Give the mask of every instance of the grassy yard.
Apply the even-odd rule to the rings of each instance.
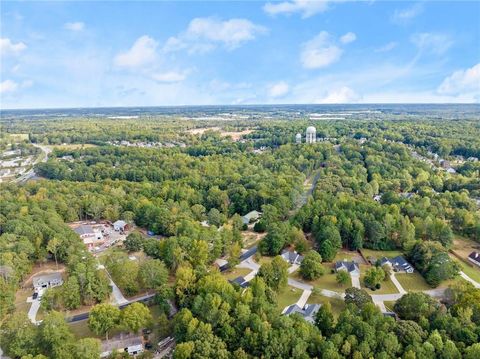
[[[463,272],[472,279],[480,283],[480,267],[474,267],[453,256],[450,256],[454,259],[459,263]]]
[[[395,275],[397,279],[405,290],[414,292],[419,291],[430,290],[433,288],[428,285],[422,275],[417,271],[411,273],[400,273]]]
[[[372,257],[379,259],[383,257],[391,258],[404,254],[400,251],[395,250],[391,251],[382,251],[367,249],[362,249],[361,251],[365,258]]]
[[[345,303],[342,299],[338,298],[332,298],[317,294],[312,293],[307,301],[308,304],[325,304],[326,302],[330,302],[332,309],[333,314],[337,317],[345,307]]]
[[[345,285],[341,285],[336,282],[336,273],[331,273],[329,267],[326,274],[317,279],[313,281],[307,281],[303,279],[298,271],[297,271],[290,276],[295,279],[309,284],[317,288],[330,290],[340,292],[344,292],[346,288],[351,287],[351,280]]]
[[[393,311],[394,306],[396,302],[397,301],[384,301],[384,304],[387,309],[387,310],[392,311]]]
[[[223,276],[228,280],[232,280],[240,276],[245,276],[251,272],[251,269],[243,268],[233,268],[222,273]]]
[[[360,283],[363,289],[364,289],[370,294],[394,294],[399,292],[389,277],[384,281],[382,281],[381,286],[381,288],[373,291],[365,286],[364,281],[365,274],[368,269],[372,266],[360,265],[360,269],[361,273],[360,278]]]
[[[259,265],[261,265],[266,263],[270,263],[273,259],[274,257],[265,256],[261,256],[257,259],[256,257],[255,260]]]
[[[277,307],[281,310],[288,306],[296,303],[301,296],[303,292],[302,290],[288,286],[278,292],[277,295]]]

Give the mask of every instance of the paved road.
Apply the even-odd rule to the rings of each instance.
[[[24,174],[13,181],[13,182],[20,183],[24,183],[35,176],[34,167],[34,165],[41,162],[45,162],[48,160],[48,156],[51,152],[52,150],[48,147],[36,144],[31,144],[34,146],[41,149],[43,153],[38,157],[36,161],[32,164],[32,168]]]

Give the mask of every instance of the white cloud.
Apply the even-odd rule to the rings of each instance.
[[[388,52],[392,50],[398,45],[397,42],[394,42],[392,41],[376,49],[375,48],[375,52],[380,52],[378,53],[384,52]]]
[[[18,83],[14,82],[16,81],[9,80],[5,80],[5,81],[0,82],[0,93],[2,94],[15,92],[19,87]]]
[[[237,48],[247,42],[255,39],[258,34],[266,33],[267,29],[263,26],[257,25],[246,19],[236,18],[223,21],[215,18],[195,18],[189,24],[186,30],[177,36],[169,38],[164,48],[165,51],[174,51],[186,49],[191,53],[206,52],[212,50],[218,45],[222,45],[229,50]]]
[[[472,67],[465,70],[459,70],[454,72],[451,75],[444,79],[440,86],[437,89],[440,94],[456,95],[463,94],[473,94],[480,99],[480,62]]]
[[[0,38],[0,53],[4,55],[16,55],[18,54],[27,48],[27,46],[22,42],[14,43],[8,38]]]
[[[325,97],[321,99],[316,101],[317,103],[326,104],[336,104],[341,103],[341,104],[357,102],[360,98],[358,94],[350,88],[345,86],[339,88],[330,90]]]
[[[152,38],[146,35],[144,35],[137,39],[131,48],[127,51],[123,53],[118,54],[114,59],[114,64],[120,67],[128,67],[133,68],[142,66],[146,64],[150,63],[155,60],[156,54],[156,50],[158,43]]]
[[[352,42],[356,40],[356,34],[352,32],[349,32],[341,36],[340,40],[343,44],[347,44]]]
[[[293,0],[291,1],[277,2],[273,3],[269,3],[265,4],[263,8],[266,13],[270,15],[284,14],[301,13],[303,18],[307,18],[319,13],[325,12],[329,7],[329,3],[334,2],[340,2],[333,0]]]
[[[188,72],[189,71],[184,71],[180,72],[176,71],[166,71],[168,72],[159,73],[155,73],[150,76],[157,82],[170,83],[179,82],[183,81],[187,78]]]
[[[19,89],[31,87],[33,85],[33,81],[29,80],[26,80],[21,83],[16,82],[12,80],[7,79],[7,80],[0,82],[0,94],[4,94],[13,93],[19,90]]]
[[[82,22],[69,22],[64,24],[64,28],[71,31],[83,31],[85,26],[86,25]]]
[[[421,3],[417,3],[411,6],[411,7],[399,10],[399,9],[395,10],[395,11],[392,17],[392,21],[398,24],[404,23],[408,22],[419,15],[423,12],[423,6]]]
[[[269,96],[273,98],[276,98],[285,96],[289,91],[289,86],[286,82],[282,81],[281,81],[269,86],[268,91]]]
[[[331,35],[325,31],[321,31],[316,37],[302,45],[301,60],[304,67],[308,69],[313,69],[325,67],[339,60],[342,54],[343,50],[336,45],[333,40]]]
[[[422,51],[431,52],[435,54],[440,55],[444,53],[453,45],[453,41],[449,35],[440,33],[429,33],[416,33],[411,36],[411,41]]]

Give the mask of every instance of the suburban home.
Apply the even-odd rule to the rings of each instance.
[[[304,317],[305,320],[311,323],[315,322],[315,316],[321,306],[320,304],[307,304],[302,308],[301,308],[296,304],[295,304],[288,306],[284,313],[286,315],[291,315],[297,313]]]
[[[246,280],[243,276],[240,276],[230,281],[230,283],[234,284],[238,284],[241,288],[245,288],[249,286],[249,282],[247,281]]]
[[[112,352],[113,353],[122,352],[126,352],[130,355],[136,355],[144,352],[143,342],[141,337],[135,336],[130,336],[124,337],[123,334],[120,338],[112,339],[107,341],[103,341],[101,345],[101,352],[100,357],[103,358],[110,356]]]
[[[479,253],[475,251],[469,254],[471,255],[468,256],[468,260],[474,264],[478,266],[480,266],[480,253]]]
[[[252,223],[256,221],[261,217],[262,213],[255,210],[253,211],[252,211],[243,216],[242,219],[243,223],[249,225],[247,224]]]
[[[398,256],[390,259],[386,257],[383,257],[380,261],[380,266],[387,265],[388,265],[393,268],[394,271],[397,272],[413,273],[414,269],[412,265],[408,262],[406,260],[403,256]]]
[[[304,258],[304,257],[299,254],[295,251],[284,250],[283,252],[282,250],[281,256],[285,261],[293,265],[294,264],[300,265]]]
[[[87,225],[83,225],[83,224],[73,229],[80,237],[89,250],[92,250],[99,242],[103,242],[103,234],[99,231],[94,230],[93,226]]]
[[[32,280],[33,286],[33,287],[36,292],[42,289],[46,289],[48,288],[60,286],[63,284],[63,280],[62,276],[60,272],[55,272],[53,273],[45,274],[34,276]]]
[[[117,220],[117,221],[113,223],[114,230],[117,231],[122,231],[122,232],[126,229],[127,225],[127,223],[125,221],[121,220]]]
[[[357,263],[353,261],[347,261],[343,260],[345,261],[337,261],[335,264],[335,272],[342,271],[342,270],[354,275],[360,275],[360,271],[359,267]]]

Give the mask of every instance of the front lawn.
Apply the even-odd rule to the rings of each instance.
[[[306,304],[320,304],[324,305],[327,302],[331,303],[332,311],[335,317],[338,317],[341,312],[345,307],[345,303],[342,299],[338,298],[332,298],[317,294],[312,293],[308,299]]]
[[[252,271],[251,269],[243,268],[232,268],[234,269],[230,269],[222,273],[223,276],[228,280],[232,280],[240,276],[244,277]]]
[[[395,294],[399,292],[389,277],[388,276],[385,280],[381,282],[381,287],[380,289],[372,290],[371,289],[366,287],[364,281],[365,273],[369,268],[373,268],[370,266],[360,266],[361,272],[360,278],[360,282],[362,289],[364,289],[370,294]]]
[[[302,295],[303,291],[299,289],[291,287],[292,286],[286,286],[286,287],[280,290],[277,294],[277,306],[282,312],[284,308],[288,306],[296,303]]]
[[[463,261],[456,258],[452,256],[460,265],[463,272],[472,279],[480,283],[480,267],[473,267]]]
[[[350,276],[348,283],[344,285],[338,284],[336,280],[336,273],[331,274],[330,268],[326,268],[326,273],[322,276],[317,279],[312,281],[308,281],[303,279],[298,270],[290,276],[299,281],[310,284],[316,288],[329,290],[339,292],[344,292],[348,288],[352,286]]]
[[[431,290],[433,287],[429,286],[423,277],[417,270],[412,273],[399,273],[395,274],[397,279],[405,290],[408,291],[419,292],[417,291]]]

